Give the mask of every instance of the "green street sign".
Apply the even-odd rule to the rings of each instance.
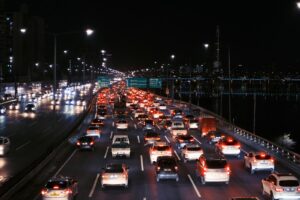
[[[99,87],[101,88],[106,87],[108,87],[110,86],[110,78],[105,76],[101,76],[99,77],[98,78]]]
[[[145,88],[147,88],[148,83],[147,78],[128,78],[126,79],[127,87]]]
[[[149,78],[149,88],[160,88],[161,90],[162,86],[162,79],[160,78]]]

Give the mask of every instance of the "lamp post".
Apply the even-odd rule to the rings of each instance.
[[[174,81],[172,78],[172,101],[174,101]],[[173,53],[170,57],[171,61],[171,63],[172,65],[175,59],[175,55]],[[169,69],[168,71],[169,67],[167,70],[167,75],[169,71]],[[173,65],[169,66],[172,67],[172,66]]]
[[[53,34],[54,38],[54,53],[53,76],[53,99],[55,99],[57,83],[57,67],[56,69],[57,63],[57,37],[60,36],[65,35],[69,35],[77,33],[81,33],[77,31],[74,32],[73,32],[57,33],[59,34],[55,33]],[[94,30],[88,28],[88,29],[85,30],[85,32],[87,36],[91,36],[94,32]],[[83,72],[83,78],[84,76],[84,70]]]

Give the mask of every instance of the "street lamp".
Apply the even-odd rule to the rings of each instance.
[[[90,29],[86,29],[86,33],[88,37],[89,36],[93,34],[94,32],[94,30]]]
[[[173,54],[170,56],[172,61],[173,60],[175,59],[175,55]]]
[[[298,2],[296,3],[298,8],[300,9],[300,2]]]
[[[20,31],[23,35],[24,34],[27,32],[27,29],[25,28],[21,28]]]
[[[64,50],[63,52],[64,54],[68,54],[68,50]]]
[[[205,43],[204,46],[205,49],[209,48],[209,44],[207,43]]]

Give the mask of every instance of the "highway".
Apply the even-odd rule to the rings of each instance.
[[[140,126],[136,120],[129,116],[128,118],[130,127],[128,133],[133,152],[130,159],[121,158],[113,159],[110,152],[111,138],[116,131],[113,118],[106,119],[102,137],[96,144],[96,148],[94,152],[84,151],[78,151],[73,144],[68,144],[68,148],[73,150],[62,160],[58,166],[56,162],[51,164],[35,179],[30,182],[24,189],[14,196],[14,200],[32,199],[36,200],[41,199],[40,190],[45,182],[51,177],[55,175],[69,176],[78,180],[79,188],[79,193],[76,200],[97,199],[140,199],[144,200],[151,199],[194,199],[217,200],[226,200],[238,196],[255,196],[261,199],[267,199],[262,195],[261,180],[270,174],[267,172],[257,172],[252,175],[245,168],[243,162],[244,153],[249,151],[256,150],[242,143],[242,149],[243,153],[240,158],[227,157],[232,171],[229,186],[222,183],[209,183],[202,185],[195,172],[195,162],[190,162],[184,163],[180,156],[180,152],[176,147],[170,133],[157,126],[156,129],[161,135],[161,139],[171,144],[174,150],[174,155],[178,158],[179,164],[179,182],[172,180],[163,180],[158,183],[156,182],[154,166],[150,163],[148,146],[144,146],[142,126]],[[100,175],[102,168],[108,163],[125,163],[130,167],[129,178],[129,188],[125,189],[121,187],[108,187],[103,190],[100,186]],[[70,139],[73,140],[84,133],[95,113],[91,111],[79,128],[78,128]],[[213,146],[208,144],[206,140],[201,138],[197,131],[190,131],[204,150],[205,153],[214,151]],[[282,164],[276,163],[276,171],[281,172],[290,172]]]
[[[35,113],[23,113],[25,105],[29,101],[25,100],[20,101],[20,110],[7,110],[6,114],[0,116],[0,135],[10,138],[11,143],[10,150],[8,154],[0,158],[0,186],[15,177],[25,169],[30,167],[34,162],[44,154],[48,152],[50,148],[69,134],[70,130],[74,125],[76,121],[83,112],[85,108],[81,106],[76,106],[64,105],[64,102],[54,107],[51,103],[51,98],[45,98],[36,104],[37,109]],[[88,95],[82,98],[89,99]]]

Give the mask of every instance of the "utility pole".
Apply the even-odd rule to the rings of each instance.
[[[230,46],[228,49],[228,74],[229,80],[228,80],[229,96],[228,102],[229,116],[229,120],[230,124],[232,120],[231,117],[231,61]]]
[[[57,57],[56,53],[57,49],[57,36],[58,35],[54,34],[54,57],[53,72],[53,100],[55,100],[56,93],[57,81],[56,72],[57,74],[56,70],[57,62]]]
[[[256,129],[256,93],[254,93],[254,100],[253,115],[253,132],[255,135]]]

